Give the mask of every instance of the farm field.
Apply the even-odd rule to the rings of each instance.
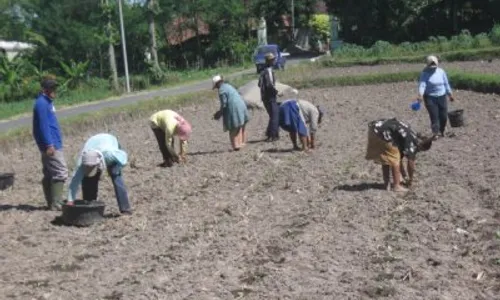
[[[314,78],[350,76],[357,75],[368,74],[405,72],[412,71],[418,72],[422,70],[424,66],[424,62],[418,63],[386,64],[370,66],[356,66],[329,68],[317,68],[305,67],[297,70],[295,69],[287,70],[285,74],[279,77],[278,79],[284,82],[291,80],[299,80],[303,78]],[[476,73],[489,74],[500,74],[500,59],[495,59],[490,62],[486,61],[442,62],[438,65],[446,71],[453,70]]]
[[[301,90],[301,97],[325,107],[326,115],[318,134],[318,149],[309,154],[290,152],[291,145],[283,130],[279,143],[261,143],[267,119],[265,111],[254,111],[249,126],[249,144],[241,152],[231,152],[227,134],[222,132],[222,124],[211,119],[218,106],[218,99],[208,97],[199,105],[186,106],[179,112],[194,125],[187,164],[165,169],[157,167],[162,158],[146,119],[110,125],[107,130],[117,136],[130,155],[130,164],[123,170],[135,215],[115,218],[117,207],[109,178],[103,179],[99,192],[110,216],[105,222],[88,228],[63,227],[50,224],[59,213],[36,209],[43,205],[40,156],[33,141],[0,156],[0,170],[17,172],[14,188],[0,193],[0,232],[2,243],[0,250],[0,293],[2,299],[370,299],[496,299],[500,293],[500,162],[500,96],[462,91],[455,92],[457,102],[450,107],[465,109],[466,127],[449,129],[448,137],[438,140],[429,151],[418,155],[415,189],[404,196],[380,190],[381,171],[379,166],[365,160],[367,123],[377,118],[396,116],[424,133],[430,133],[427,111],[413,112],[407,107],[417,92],[414,82],[377,85]],[[85,140],[102,129],[65,137],[66,158],[71,167]],[[391,66],[351,68],[357,70],[381,71]],[[494,61],[496,70],[500,69],[500,62]],[[442,65],[447,68],[459,63]],[[462,65],[471,72],[472,66]]]

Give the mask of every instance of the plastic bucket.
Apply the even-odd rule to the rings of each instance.
[[[448,116],[451,127],[460,127],[464,125],[464,111],[463,109],[459,109],[459,110],[450,111],[448,114]]]

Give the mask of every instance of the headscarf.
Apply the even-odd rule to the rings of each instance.
[[[185,141],[187,141],[189,138],[192,131],[191,125],[185,119],[178,115],[174,118],[178,121],[177,130],[177,134],[180,140]]]
[[[100,151],[96,150],[87,150],[82,153],[82,164],[85,168],[85,176],[88,177],[92,177],[96,175],[98,171],[98,170],[102,170],[105,169],[105,162],[103,154]]]

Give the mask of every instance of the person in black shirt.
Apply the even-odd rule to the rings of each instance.
[[[261,94],[261,98],[268,114],[270,118],[269,121],[266,132],[267,141],[275,141],[279,139],[279,106],[277,103],[278,90],[276,88],[276,78],[273,69],[274,62],[275,58],[272,53],[268,53],[265,57],[266,61],[266,68],[261,71],[258,84]]]
[[[408,175],[407,184],[410,188],[413,182],[416,156],[418,152],[430,150],[432,144],[433,138],[422,138],[407,125],[393,117],[392,119],[381,119],[370,122],[368,126],[369,127],[368,142],[366,157],[367,160],[372,160],[382,165],[383,179],[386,190],[390,190],[390,173],[392,169],[393,181],[393,190],[397,192],[403,192],[408,191],[401,184],[401,179],[407,177],[402,161],[405,156],[407,160]]]

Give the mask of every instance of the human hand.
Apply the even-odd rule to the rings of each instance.
[[[46,155],[51,156],[53,156],[55,153],[55,148],[53,146],[49,146],[46,150]]]
[[[450,101],[453,102],[454,102],[455,99],[454,99],[453,95],[450,95],[448,96]]]
[[[186,155],[180,155],[179,158],[179,162],[184,163],[188,162],[187,161],[187,159]]]
[[[222,114],[222,113],[221,111],[217,111],[213,116],[214,121],[215,120],[219,120],[221,118]]]

